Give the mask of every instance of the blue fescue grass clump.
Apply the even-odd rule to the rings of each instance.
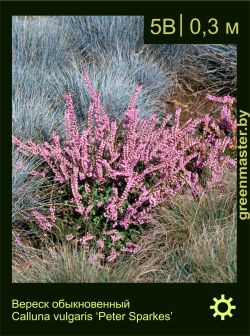
[[[60,66],[69,66],[71,59],[71,55],[73,51],[73,45],[70,38],[67,33],[59,24],[58,20],[54,17],[29,17],[25,16],[21,17],[15,16],[12,19],[12,49],[13,61],[21,67],[24,65],[29,64],[46,68],[51,68],[56,64],[60,64]]]
[[[143,17],[139,16],[70,16],[59,18],[63,26],[68,27],[67,28],[79,49],[83,50],[92,58],[97,58],[104,54],[110,55],[118,53],[126,56],[131,54],[133,52],[138,52],[143,46],[143,32],[144,28],[143,23]]]
[[[21,68],[14,66],[13,69],[13,87],[12,110],[12,130],[14,134],[24,140],[31,139],[37,141],[44,141],[50,139],[52,130],[55,129],[60,132],[63,122],[62,115],[63,117],[63,110],[59,113],[55,113],[56,107],[52,106],[53,97],[51,96],[52,87],[46,75],[40,71],[40,69],[28,65]],[[56,95],[54,94],[54,99],[56,99]]]
[[[26,210],[28,209],[44,207],[49,201],[49,195],[44,195],[42,198],[40,192],[38,196],[39,188],[44,182],[44,178],[31,178],[29,174],[31,171],[36,170],[39,165],[39,162],[33,158],[28,159],[18,151],[12,149],[12,219],[13,225],[18,227],[20,223],[26,220],[29,216]]]

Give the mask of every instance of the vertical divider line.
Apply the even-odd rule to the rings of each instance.
[[[182,30],[183,26],[182,28],[183,24],[183,14],[180,14],[180,37],[182,37]]]

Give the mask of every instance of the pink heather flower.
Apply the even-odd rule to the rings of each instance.
[[[87,243],[95,238],[95,236],[90,234],[91,233],[86,233],[86,235],[81,238],[80,237],[79,243],[80,241],[81,245],[84,245],[89,244]]]
[[[111,238],[113,243],[114,242],[119,241],[121,238],[121,236],[112,235]]]
[[[23,170],[27,170],[24,164],[21,160],[18,160],[15,165],[15,168],[18,169]]]
[[[65,98],[66,96],[67,108],[65,115],[66,134],[66,135],[68,139],[69,140],[73,142],[80,137],[79,136],[78,131],[75,114],[74,113],[74,109],[72,99],[72,97],[70,93],[66,93]]]
[[[83,74],[83,78],[88,89],[90,94],[93,96],[91,97],[95,97],[95,91],[92,86],[90,81],[89,76],[87,72],[84,72]]]
[[[97,242],[97,246],[102,249],[103,247],[104,249],[104,242],[102,240],[98,240]]]
[[[73,239],[75,237],[71,234],[67,234],[69,235],[66,235],[66,240],[69,241]]]
[[[90,188],[88,183],[85,183],[85,192],[88,193],[90,192]]]
[[[89,256],[88,261],[91,264],[95,266],[99,269],[103,269],[105,267],[100,264],[101,259],[102,260],[105,259],[105,255],[102,253],[96,253],[96,254]]]
[[[234,102],[235,100],[236,99],[230,96],[226,96],[220,97],[214,96],[210,94],[207,94],[206,97],[206,99],[220,103],[232,105]]]
[[[81,200],[82,198],[78,190],[78,176],[79,170],[76,166],[75,168],[74,166],[73,171],[71,185],[72,192],[74,196],[74,200],[77,206],[77,207],[76,211],[80,213],[81,214],[85,213],[84,212]]]
[[[110,236],[115,234],[119,232],[117,231],[119,230],[113,229],[109,231],[106,231],[105,234],[106,236]]]
[[[15,243],[20,246],[24,246],[23,245],[19,237],[16,237],[15,239]]]
[[[93,207],[93,206],[91,203],[90,206],[89,204],[85,210],[83,220],[86,221],[88,217],[88,216],[91,211]]]
[[[43,177],[47,176],[45,175],[47,174],[43,171],[44,172],[32,171],[31,170],[30,175],[34,176]]]
[[[54,226],[55,218],[55,209],[52,205],[50,208],[50,215],[46,216],[37,211],[36,210],[32,212],[38,225],[41,228],[45,231],[51,231],[52,227]]]
[[[101,207],[102,206],[102,202],[100,200],[97,204],[98,207]]]
[[[51,203],[50,208],[50,219],[54,224],[55,218],[55,208]]]
[[[97,253],[92,256],[92,260],[102,259],[106,258],[105,257],[104,253]]]
[[[112,248],[108,257],[106,258],[108,262],[114,262],[120,254],[120,252],[119,252],[113,248]]]
[[[127,242],[125,246],[125,247],[122,248],[121,251],[124,252],[134,253],[135,254],[139,252],[138,244],[137,246],[136,244],[129,242]]]

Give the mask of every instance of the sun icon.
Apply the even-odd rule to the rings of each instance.
[[[221,318],[221,320],[224,320],[226,315],[227,316],[232,317],[233,315],[231,312],[232,309],[236,309],[236,306],[230,304],[234,300],[230,297],[229,299],[225,299],[225,295],[223,294],[222,294],[220,299],[214,298],[213,297],[213,301],[216,303],[214,305],[210,305],[210,309],[214,309],[215,313],[214,311],[213,317],[215,317],[219,315]],[[222,308],[223,306],[223,310]],[[224,311],[221,311],[222,310]]]

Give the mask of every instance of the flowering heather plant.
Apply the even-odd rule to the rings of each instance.
[[[29,140],[26,144],[13,136],[13,142],[17,145],[20,152],[27,156],[34,155],[44,160],[44,164],[40,167],[39,173],[53,179],[59,186],[59,191],[63,194],[64,206],[51,205],[50,214],[45,215],[33,210],[33,215],[39,227],[47,233],[55,234],[59,228],[66,240],[83,246],[96,245],[98,252],[90,261],[105,260],[112,262],[123,252],[137,253],[136,241],[140,227],[153,221],[152,211],[157,205],[168,200],[176,194],[188,189],[195,195],[199,194],[204,188],[211,187],[220,181],[226,168],[236,163],[226,152],[231,139],[228,134],[218,137],[215,131],[207,132],[212,129],[225,128],[231,132],[235,130],[235,121],[231,118],[232,97],[217,98],[212,96],[207,97],[224,105],[219,123],[211,116],[207,115],[187,122],[181,125],[180,120],[181,110],[177,109],[174,116],[168,116],[162,121],[154,114],[144,120],[140,120],[136,102],[142,86],[137,87],[122,121],[112,120],[101,105],[99,93],[92,87],[87,73],[84,73],[84,80],[92,98],[88,111],[87,126],[79,128],[77,124],[71,94],[66,94],[67,108],[65,114],[66,139],[63,143],[58,134],[54,130],[51,143],[46,142],[37,144]]]

